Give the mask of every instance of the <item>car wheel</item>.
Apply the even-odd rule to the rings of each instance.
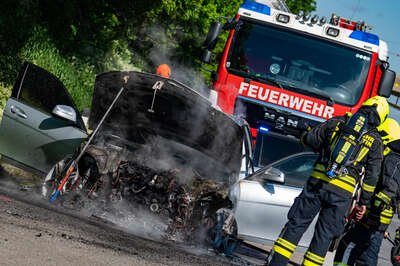
[[[237,224],[233,212],[229,209],[223,208],[218,210],[215,214],[214,222],[214,226],[210,230],[209,235],[211,244],[215,251],[219,253],[223,253],[227,256],[232,256],[232,255],[236,248],[238,243],[237,234]]]
[[[55,192],[60,182],[63,177],[64,168],[70,163],[71,159],[72,158],[68,157],[60,161],[52,167],[52,168],[48,173],[45,178],[43,183],[42,184],[42,189],[41,193],[44,198],[46,199],[50,199],[50,198]],[[71,175],[71,177],[67,184],[65,185],[63,191],[62,189],[61,194],[65,194],[68,190],[66,188],[71,186],[71,182],[73,182],[77,178],[79,174],[77,170],[75,169]]]
[[[104,185],[103,178],[101,178],[96,161],[91,155],[85,154],[79,162],[79,172],[81,176],[78,186],[85,196],[89,198],[98,198],[101,193],[100,193],[103,189]]]

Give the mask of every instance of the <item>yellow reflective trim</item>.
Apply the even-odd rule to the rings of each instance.
[[[365,183],[362,184],[362,189],[367,192],[371,192],[370,193],[374,192],[375,188],[375,186],[372,186]]]
[[[355,187],[356,182],[354,178],[348,175],[344,175],[346,176],[340,176],[339,178],[344,180],[354,185]]]
[[[341,122],[338,122],[332,134],[331,138],[331,142],[334,142],[337,140],[334,141],[335,137],[336,137],[338,132],[340,129],[339,124],[340,126]]]
[[[380,223],[385,224],[390,224],[391,222],[391,218],[386,218],[381,216],[380,219]]]
[[[326,175],[316,171],[314,171],[311,173],[311,177],[322,180],[328,183],[336,186],[351,193],[353,193],[354,189],[355,189],[355,185],[351,185],[342,181],[340,178],[332,178],[332,179],[326,176]]]
[[[343,146],[342,150],[346,153],[347,153],[351,146],[351,143],[347,141],[346,142]]]
[[[392,150],[388,147],[387,146],[384,150],[383,154],[384,156],[388,155],[391,151]]]
[[[367,146],[368,147],[372,147],[373,141],[374,143],[374,139],[373,137],[368,135],[364,135],[362,139],[363,144]]]
[[[335,162],[339,164],[343,161],[345,157],[348,152],[348,151],[351,147],[351,142],[350,144],[348,140],[346,140],[346,141],[342,147],[342,148],[339,153],[337,157],[337,158],[334,159]]]
[[[293,253],[279,246],[274,245],[273,250],[277,253],[289,259],[291,258],[292,254]]]
[[[319,266],[323,264],[316,263],[306,258],[304,258],[302,265],[307,266]]]
[[[334,264],[332,265],[339,266],[349,266],[347,264],[340,262],[334,262]]]
[[[324,260],[324,258],[316,254],[309,251],[307,251],[305,255],[305,257],[306,257],[316,262],[323,264]]]
[[[326,169],[324,165],[320,164],[316,164],[315,167],[316,170],[323,171],[323,172],[327,170]]]
[[[381,216],[380,217],[391,219],[393,218],[394,214],[395,213],[389,214],[387,214],[381,213]]]
[[[339,125],[342,123],[338,122],[336,125],[335,129],[332,134],[331,140],[330,142],[332,143],[331,148],[333,151],[334,146],[336,143],[338,138],[336,138],[340,135],[338,133],[340,129]]]
[[[390,211],[392,212],[388,211],[389,212],[384,211],[383,210],[382,214],[388,216],[393,216],[394,215],[394,211]]]
[[[394,210],[390,205],[388,208],[383,210],[383,213],[388,214],[394,214]]]
[[[278,237],[278,240],[277,238],[276,242],[281,244],[282,245],[286,247],[293,252],[295,250],[296,246],[296,245],[280,237]]]
[[[380,199],[381,199],[387,204],[389,204],[391,199],[390,198],[390,197],[386,195],[386,194],[381,191],[375,196],[378,197]]]
[[[356,165],[356,163],[360,162],[367,154],[369,150],[370,149],[366,147],[362,147],[359,153],[358,154],[356,161],[355,159],[354,165]]]

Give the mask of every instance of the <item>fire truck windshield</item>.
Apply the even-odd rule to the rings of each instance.
[[[325,99],[328,94],[334,102],[352,107],[357,103],[362,93],[369,69],[372,54],[343,45],[307,35],[269,25],[247,20],[242,20],[243,23],[235,33],[226,65],[230,73],[267,83],[275,86],[279,84],[283,88],[305,94],[318,95]]]

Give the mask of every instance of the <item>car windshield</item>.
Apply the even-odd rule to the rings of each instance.
[[[313,95],[318,94],[324,98],[328,95],[335,102],[345,105],[352,106],[358,102],[366,80],[371,60],[371,54],[310,36],[246,20],[241,20],[242,24],[235,34],[226,66],[231,73],[247,77],[251,79],[268,82],[273,85],[279,84],[283,88],[305,94]]]

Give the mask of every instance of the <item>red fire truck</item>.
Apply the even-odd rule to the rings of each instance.
[[[236,16],[225,23],[216,22],[211,25],[205,44],[207,48],[203,57],[203,62],[210,62],[212,52],[223,30],[229,30],[229,35],[219,63],[218,70],[212,74],[213,86],[210,94],[217,105],[226,113],[244,116],[251,126],[253,137],[257,136],[256,155],[256,164],[264,165],[287,155],[302,151],[303,147],[299,143],[298,138],[306,126],[313,126],[333,116],[343,115],[347,112],[355,112],[365,100],[374,95],[390,96],[396,74],[389,69],[387,44],[376,35],[366,31],[368,27],[365,23],[349,21],[333,14],[330,19],[316,15],[305,14],[301,12],[297,15],[273,8],[264,1],[256,1],[246,0],[240,7]]]

